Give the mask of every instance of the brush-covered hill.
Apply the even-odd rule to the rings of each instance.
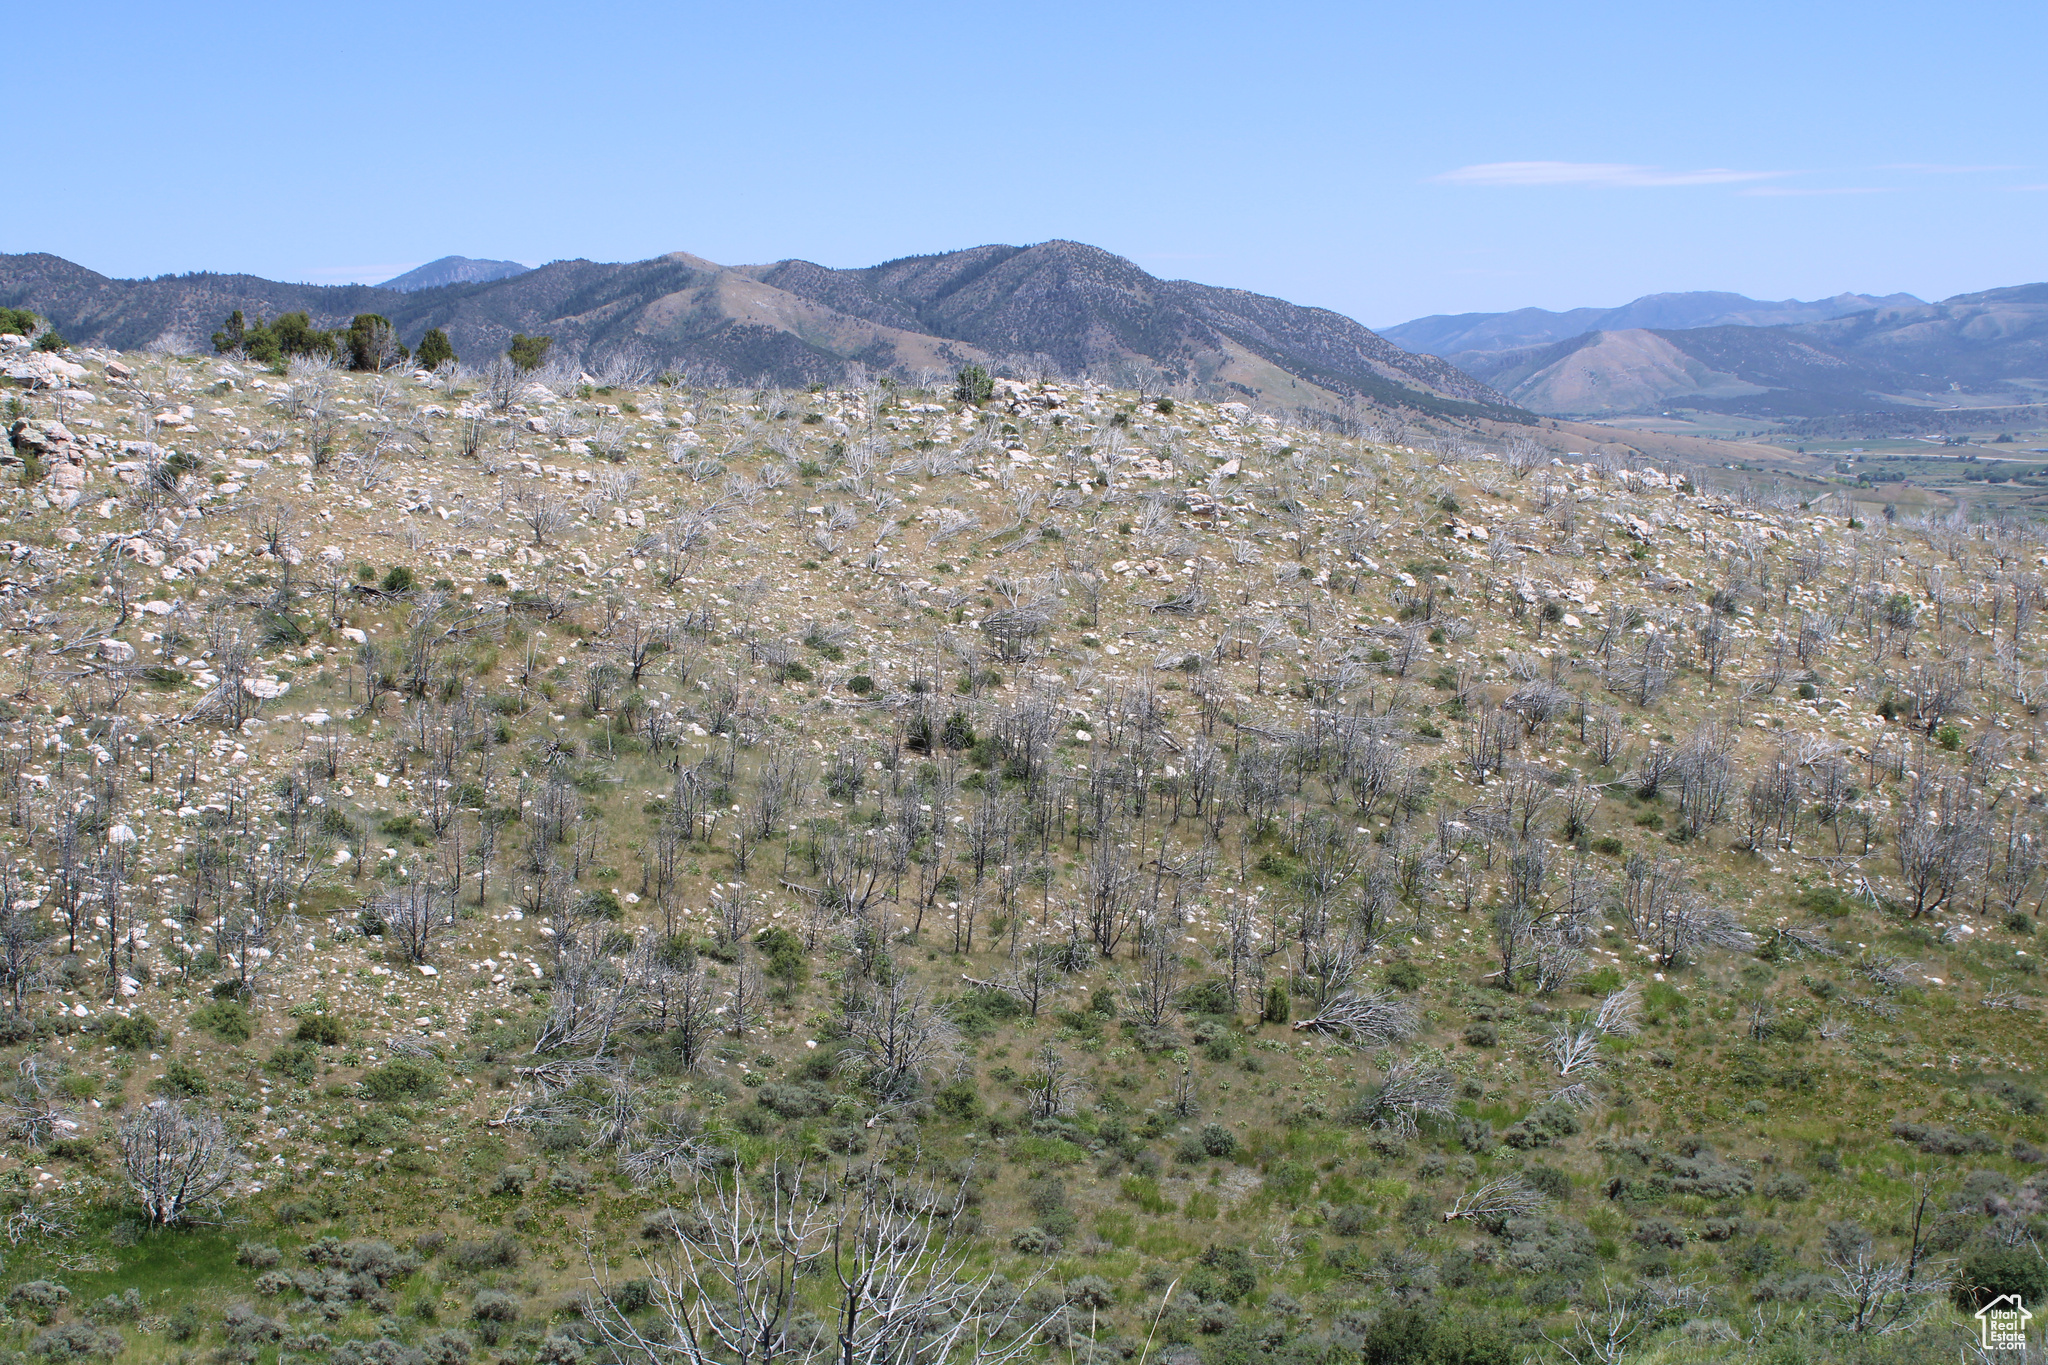
[[[1880,1362],[1949,1359],[1991,1296],[2041,1292],[2048,1127],[2041,1090],[2042,556],[2034,526],[1913,522],[1702,487],[1652,468],[1447,444],[1432,452],[1095,383],[1001,382],[981,405],[910,385],[730,389],[334,370],[9,344],[0,769],[0,1210],[8,1235],[0,1348],[42,1359],[669,1363],[693,1330],[706,1360],[781,1359],[1271,1362],[1587,1360]]]
[[[1450,364],[1404,351],[1341,315],[1246,292],[1154,278],[1126,259],[1083,244],[1055,241],[1029,247],[993,246],[842,271],[794,261],[729,269],[683,252],[621,265],[565,260],[495,278],[466,268],[368,286],[322,287],[207,274],[115,281],[49,255],[0,256],[0,304],[33,309],[78,343],[136,349],[161,342],[201,345],[236,308],[253,317],[305,310],[320,327],[345,326],[354,314],[373,311],[390,319],[407,345],[440,327],[464,358],[501,354],[514,334],[548,334],[562,359],[607,378],[645,381],[665,370],[687,371],[709,382],[791,385],[842,380],[850,363],[907,378],[924,371],[951,372],[969,363],[1090,376],[1147,387],[1261,400],[1271,405],[1333,409],[1357,401],[1429,415],[1528,422],[1529,416]]]

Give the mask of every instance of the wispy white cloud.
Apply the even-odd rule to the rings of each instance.
[[[1959,174],[2018,170],[2025,168],[2018,165],[1977,165],[1925,163],[1899,163],[1881,166],[1876,169],[1924,174]]]
[[[1755,197],[1795,197],[1875,194],[1892,192],[1891,187],[1802,187],[1780,186],[1755,186],[1739,190],[1740,195]]]
[[[1645,188],[1699,186],[1748,183],[1782,176],[1787,172],[1761,172],[1716,168],[1693,170],[1670,170],[1661,167],[1618,163],[1588,163],[1553,161],[1518,161],[1465,166],[1431,177],[1437,183],[1497,187],[1548,187],[1577,186],[1601,188]]]
[[[2048,183],[2011,186],[2005,188],[2011,192],[2029,192],[2048,191]]]

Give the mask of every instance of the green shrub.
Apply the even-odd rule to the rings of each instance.
[[[983,1110],[978,1091],[970,1078],[962,1077],[953,1081],[938,1091],[934,1097],[934,1106],[940,1114],[959,1121],[972,1122],[980,1117]]]
[[[1060,1239],[1033,1224],[1020,1229],[1010,1237],[1010,1247],[1021,1254],[1035,1256],[1050,1255],[1060,1251],[1062,1244]]]
[[[184,1343],[192,1341],[201,1331],[204,1325],[198,1313],[196,1305],[189,1302],[180,1305],[168,1315],[165,1331],[167,1338],[174,1343]]]
[[[1974,1311],[2003,1295],[2017,1295],[2025,1303],[2039,1303],[2048,1298],[2048,1266],[2033,1247],[1983,1246],[1966,1255],[1954,1282],[1956,1303],[1965,1311]]]
[[[309,1084],[315,1079],[319,1053],[313,1044],[295,1041],[286,1043],[273,1051],[266,1064],[267,1070],[303,1085]]]
[[[1024,1014],[1024,1006],[1008,991],[986,988],[975,988],[963,993],[954,1005],[952,1015],[954,1025],[964,1037],[975,1040],[987,1037],[997,1032],[1007,1022]]]
[[[403,565],[394,565],[388,569],[379,586],[380,590],[388,594],[398,594],[410,591],[415,587],[417,579],[413,570]]]
[[[122,1294],[109,1294],[83,1308],[84,1315],[92,1321],[102,1325],[115,1322],[132,1322],[142,1317],[144,1305],[140,1290],[130,1285]]]
[[[39,319],[31,310],[7,307],[0,307],[0,334],[9,334],[26,337],[33,333]]]
[[[125,1350],[126,1342],[119,1332],[84,1322],[72,1322],[42,1332],[30,1343],[29,1352],[32,1356],[51,1361],[72,1361],[101,1357],[112,1358]]]
[[[111,1045],[128,1051],[145,1051],[155,1047],[162,1035],[161,1029],[147,1013],[139,1011],[124,1018],[118,1018],[108,1025],[104,1036]]]
[[[761,930],[755,937],[755,945],[767,959],[767,974],[772,977],[795,985],[808,978],[808,968],[801,939],[790,930],[777,926]]]
[[[552,343],[552,337],[539,335],[531,336],[522,333],[514,335],[505,353],[519,372],[526,373],[539,369],[544,364]]]
[[[414,357],[415,363],[423,369],[433,370],[444,362],[455,362],[458,358],[445,331],[440,328],[429,328],[424,334]]]
[[[282,1264],[284,1254],[274,1245],[245,1240],[237,1245],[236,1263],[260,1271],[272,1269]]]
[[[342,337],[342,344],[347,353],[349,369],[359,371],[380,372],[409,358],[410,353],[397,339],[396,333],[389,319],[379,314],[367,313],[354,316],[349,327]]]
[[[176,1098],[201,1098],[210,1095],[210,1086],[203,1074],[180,1059],[173,1059],[167,1066],[165,1072],[152,1083],[152,1088],[169,1097]]]
[[[452,1268],[469,1273],[485,1270],[517,1268],[525,1259],[524,1247],[510,1234],[500,1232],[487,1241],[480,1242],[468,1241],[457,1243],[447,1258]]]
[[[472,1301],[472,1317],[478,1321],[487,1322],[508,1323],[516,1321],[520,1315],[520,1305],[516,1297],[502,1291],[485,1289],[477,1292]]]
[[[497,1174],[489,1190],[491,1195],[515,1198],[522,1197],[533,1178],[533,1173],[527,1166],[519,1164],[507,1164]]]
[[[1509,1268],[1525,1275],[1557,1275],[1573,1278],[1583,1277],[1592,1268],[1596,1251],[1595,1241],[1585,1226],[1572,1220],[1558,1217],[1508,1218],[1503,1227],[1501,1261]]]
[[[816,1084],[793,1084],[771,1081],[760,1087],[758,1102],[762,1108],[785,1118],[820,1117],[830,1112],[833,1100],[831,1092]]]
[[[250,349],[252,357],[273,364],[301,355],[334,357],[338,346],[332,333],[314,327],[308,313],[301,311],[281,315],[272,321],[266,330],[270,339],[268,346],[269,360]]]
[[[301,1018],[294,1036],[296,1041],[323,1046],[335,1046],[346,1042],[348,1035],[345,1027],[337,1016],[322,1012],[307,1015]]]
[[[959,371],[953,396],[959,401],[976,405],[986,403],[993,395],[993,380],[984,367],[977,365],[968,365]]]
[[[253,1035],[253,1020],[246,1006],[237,1000],[218,1000],[195,1011],[187,1020],[193,1028],[211,1032],[223,1042],[237,1044],[247,1041]]]
[[[366,1073],[362,1080],[363,1092],[367,1098],[379,1101],[389,1101],[431,1095],[438,1087],[438,1078],[431,1068],[411,1058],[399,1057],[390,1060]]]
[[[1397,962],[1387,969],[1386,978],[1389,985],[1402,992],[1411,992],[1420,988],[1426,979],[1420,967],[1412,962]]]
[[[1241,1303],[1257,1289],[1257,1273],[1248,1252],[1242,1246],[1217,1246],[1212,1244],[1198,1257],[1196,1269],[1189,1271],[1183,1283],[1186,1290],[1203,1301]]]
[[[1509,1146],[1522,1150],[1546,1147],[1558,1139],[1579,1133],[1580,1126],[1577,1116],[1568,1105],[1561,1103],[1546,1103],[1533,1110],[1523,1119],[1503,1131],[1500,1139]]]
[[[72,1298],[68,1287],[52,1281],[39,1279],[25,1282],[14,1287],[9,1293],[6,1301],[9,1307],[38,1322],[46,1322]]]
[[[1797,1172],[1778,1172],[1764,1180],[1757,1192],[1764,1198],[1786,1202],[1794,1202],[1805,1199],[1810,1191],[1809,1182]]]
[[[1623,982],[1619,970],[1611,966],[1607,966],[1588,973],[1579,981],[1579,988],[1582,993],[1590,995],[1604,996],[1618,990]]]

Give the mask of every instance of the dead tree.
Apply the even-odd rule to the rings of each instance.
[[[1015,1312],[1016,1292],[993,1275],[971,1269],[967,1241],[952,1236],[965,1191],[897,1176],[877,1162],[852,1173],[836,1187],[800,1167],[778,1170],[759,1182],[736,1170],[730,1187],[701,1183],[694,1220],[677,1220],[674,1255],[664,1263],[645,1265],[653,1300],[652,1322],[643,1327],[620,1311],[593,1263],[592,1322],[618,1360],[652,1365],[939,1365],[967,1343],[981,1365],[1002,1365],[1032,1350],[1050,1314]],[[802,1284],[822,1278],[831,1289],[831,1324],[813,1318],[801,1293]]]
[[[902,1100],[914,1095],[926,1076],[959,1058],[958,1033],[944,1009],[907,980],[898,978],[862,1007],[849,1011],[844,1022],[852,1044],[842,1055],[842,1068],[860,1073],[867,1085],[883,1100]]]
[[[550,537],[565,529],[572,522],[572,514],[569,504],[558,496],[544,492],[530,491],[520,495],[517,503],[519,520],[533,533],[535,546],[545,545]]]
[[[1359,1046],[1380,1046],[1409,1039],[1420,1031],[1420,1019],[1413,1007],[1384,990],[1362,995],[1346,990],[1329,1000],[1314,1017],[1292,1024],[1293,1030],[1319,1032]]]
[[[1389,1065],[1379,1081],[1367,1089],[1353,1112],[1357,1121],[1376,1128],[1389,1129],[1405,1137],[1415,1135],[1423,1118],[1446,1118],[1451,1114],[1455,1091],[1454,1079],[1446,1069],[1409,1058],[1402,1058]]]
[[[1511,1218],[1526,1217],[1541,1213],[1549,1208],[1549,1200],[1525,1183],[1521,1176],[1512,1174],[1488,1181],[1457,1199],[1444,1216],[1445,1223],[1464,1220],[1486,1225],[1497,1225]]]
[[[124,1173],[154,1226],[171,1226],[187,1220],[196,1205],[212,1197],[232,1180],[238,1159],[235,1145],[218,1117],[167,1100],[154,1101],[121,1127],[118,1134]]]

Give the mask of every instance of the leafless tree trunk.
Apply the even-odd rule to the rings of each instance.
[[[1159,1027],[1173,1007],[1180,983],[1182,963],[1175,936],[1162,924],[1152,923],[1146,925],[1141,934],[1140,964],[1138,972],[1127,990],[1137,1017],[1148,1026]]]
[[[375,898],[371,907],[384,924],[387,942],[399,948],[408,963],[418,964],[428,962],[435,937],[448,917],[449,905],[443,903],[436,887],[422,876],[413,879],[396,892]]]

